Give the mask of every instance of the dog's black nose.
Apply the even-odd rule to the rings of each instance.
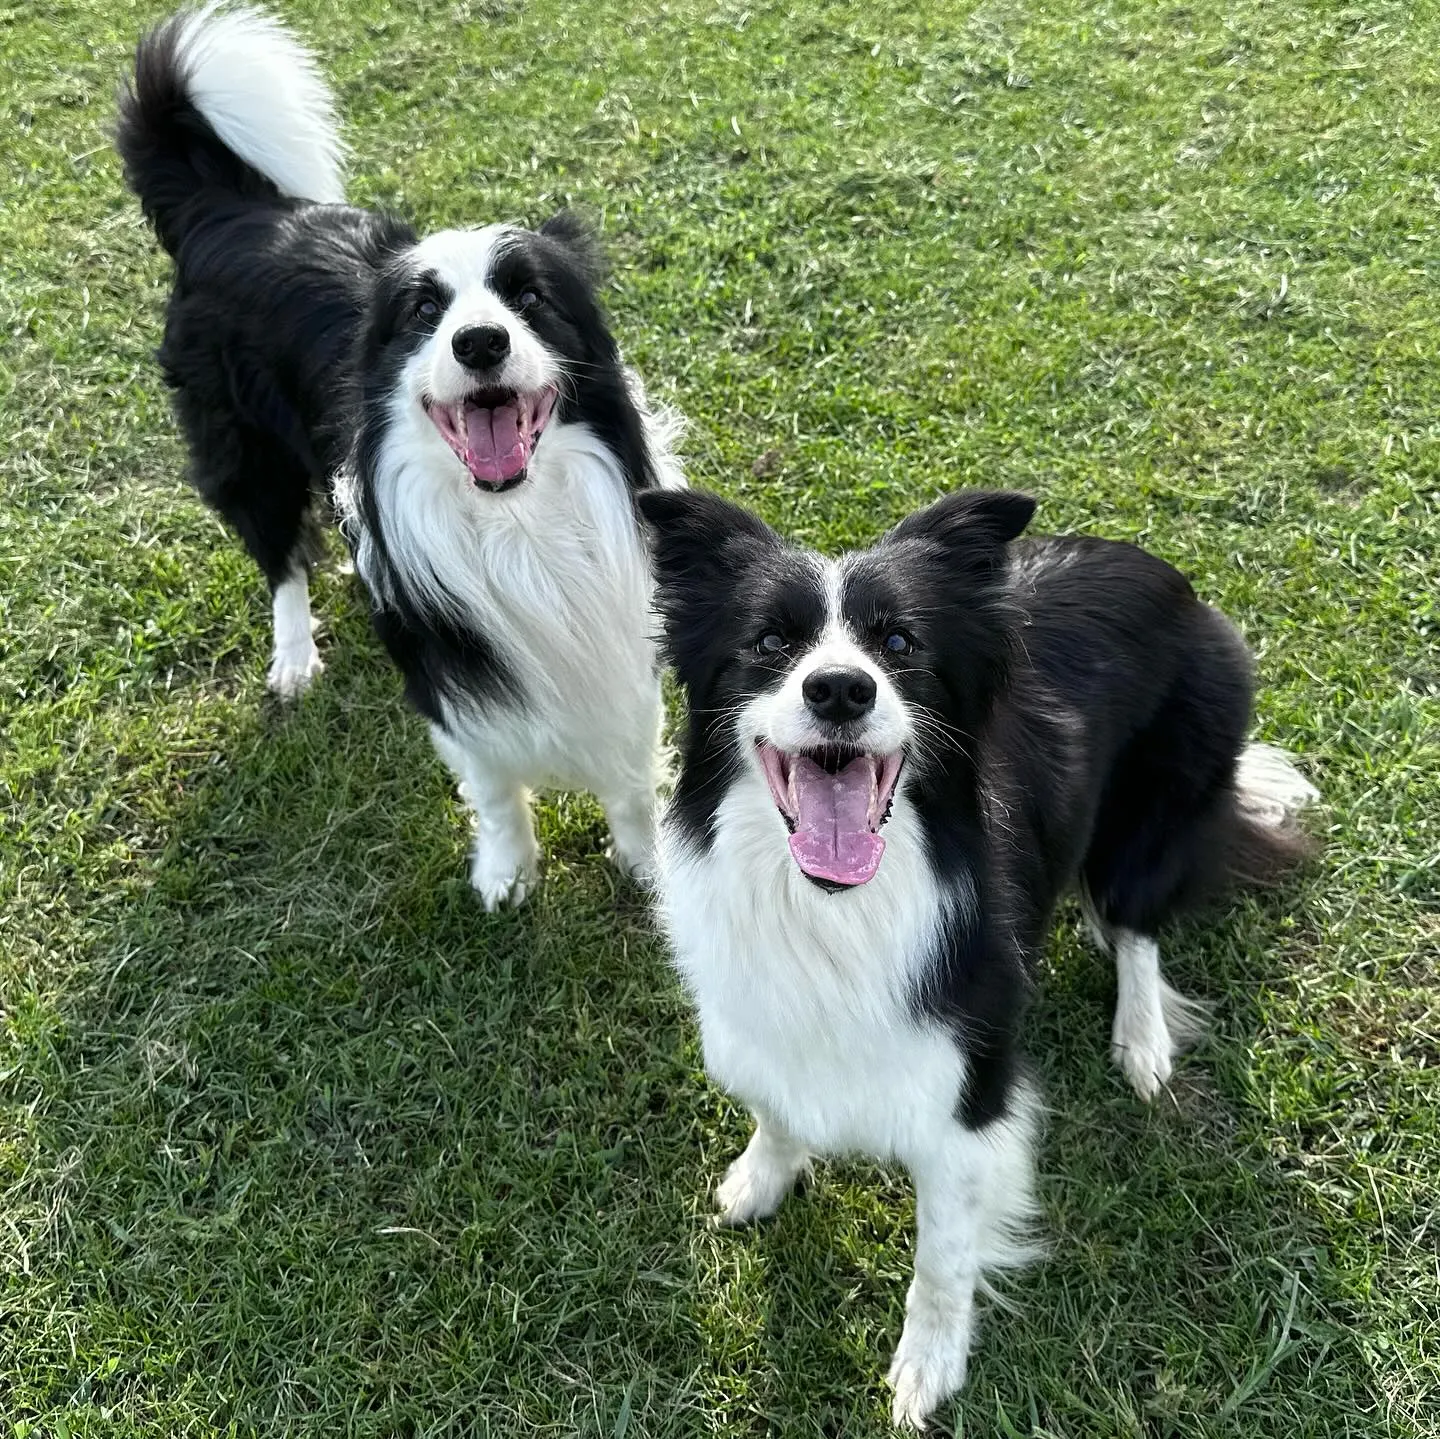
[[[813,672],[802,682],[802,692],[808,708],[817,718],[835,723],[859,719],[873,708],[877,692],[875,682],[869,674],[859,668],[833,668]]]
[[[463,327],[454,334],[452,341],[452,350],[456,360],[468,368],[481,369],[499,364],[510,351],[510,337],[507,329],[501,325],[484,324]]]

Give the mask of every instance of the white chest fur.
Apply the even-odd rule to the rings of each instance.
[[[640,782],[640,768],[653,771],[658,685],[649,611],[650,575],[625,479],[612,452],[583,425],[556,425],[535,452],[531,477],[513,492],[492,496],[477,492],[432,428],[397,423],[388,436],[375,479],[385,543],[402,584],[434,612],[452,614],[485,637],[517,680],[529,719],[511,723],[502,709],[473,712],[461,700],[450,705],[445,728],[457,735],[484,735],[491,767],[529,783],[602,788]],[[357,565],[363,579],[384,598],[386,585],[376,558],[374,535],[358,534]],[[661,481],[679,479],[665,465]]]
[[[474,618],[519,681],[528,713],[543,716],[543,724],[502,725],[503,741],[517,749],[512,769],[532,780],[596,787],[612,763],[633,763],[639,741],[643,752],[653,748],[657,661],[649,616],[650,578],[627,487],[610,453],[581,427],[565,426],[546,436],[535,464],[551,470],[504,500],[514,500],[503,512],[472,527],[466,595]],[[455,728],[473,728],[471,717],[457,713]]]
[[[931,869],[914,812],[899,799],[885,831],[887,851],[874,880],[856,889],[829,895],[801,875],[788,850],[783,822],[760,787],[742,782],[730,791],[717,812],[715,844],[704,854],[686,842],[671,822],[662,827],[659,859],[661,910],[680,974],[697,1004],[707,1069],[717,1082],[816,1152],[859,1151],[881,1157],[910,1155],[932,1131],[936,1115],[952,1113],[963,1081],[963,1060],[950,1034],[914,1011],[914,990],[921,967],[930,961],[948,902]]]

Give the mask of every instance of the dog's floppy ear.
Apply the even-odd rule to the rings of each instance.
[[[563,210],[539,226],[539,233],[564,248],[592,286],[597,286],[604,280],[607,268],[603,251],[593,228],[577,214]]]
[[[947,495],[902,520],[886,537],[892,541],[918,539],[936,542],[946,546],[996,550],[1021,534],[1033,516],[1037,504],[1032,497],[1012,491],[961,490]]]

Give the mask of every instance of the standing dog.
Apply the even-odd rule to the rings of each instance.
[[[140,41],[133,87],[122,98],[117,140],[129,181],[176,267],[160,359],[190,448],[194,485],[235,529],[273,587],[274,649],[268,685],[282,696],[301,693],[322,666],[311,632],[307,579],[317,534],[315,516],[343,468],[341,502],[380,634],[476,814],[472,882],[488,907],[523,899],[539,868],[528,789],[547,783],[593,789],[608,812],[618,862],[635,872],[649,865],[662,705],[647,621],[650,582],[634,497],[649,487],[683,484],[670,448],[675,422],[648,410],[637,381],[623,367],[597,298],[598,258],[584,229],[563,214],[534,232],[505,224],[419,237],[399,219],[345,205],[333,101],[310,56],[284,27],[255,8],[212,6],[177,13]]]
[[[835,560],[789,547],[753,515],[705,493],[651,493],[640,501],[651,528],[666,646],[690,701],[682,771],[662,828],[658,869],[663,922],[699,1017],[708,1072],[755,1112],[756,1132],[717,1190],[722,1219],[735,1224],[772,1214],[814,1153],[857,1152],[904,1163],[915,1181],[919,1235],[905,1326],[891,1370],[895,1422],[917,1425],[965,1380],[975,1292],[987,1273],[1025,1259],[1037,1101],[1016,1053],[1022,1003],[1058,897],[1076,883],[1119,971],[1113,1054],[1144,1098],[1164,1084],[1193,1012],[1162,980],[1156,936],[1167,918],[1232,879],[1269,876],[1298,858],[1303,846],[1293,812],[1314,793],[1279,751],[1245,746],[1253,689],[1251,658],[1234,628],[1166,564],[1132,546],[1086,538],[1018,541],[1035,506],[1021,494],[957,492],[910,516],[872,549]]]

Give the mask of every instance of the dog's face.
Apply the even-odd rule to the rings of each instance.
[[[503,225],[435,233],[401,254],[380,283],[367,328],[367,367],[435,430],[479,490],[499,494],[523,483],[547,427],[563,407],[571,380],[614,361],[614,349],[595,296],[596,261],[582,229],[562,216],[536,232]]]
[[[795,861],[808,877],[827,888],[850,888],[874,877],[886,845],[881,833],[906,770],[944,764],[986,712],[1003,665],[1010,632],[1001,611],[1004,545],[1028,523],[1034,503],[1022,495],[963,491],[913,515],[871,550],[832,559],[790,548],[752,514],[700,492],[667,491],[642,494],[641,507],[650,527],[667,648],[691,702],[691,739],[686,764],[727,766],[737,782],[765,785]]]

